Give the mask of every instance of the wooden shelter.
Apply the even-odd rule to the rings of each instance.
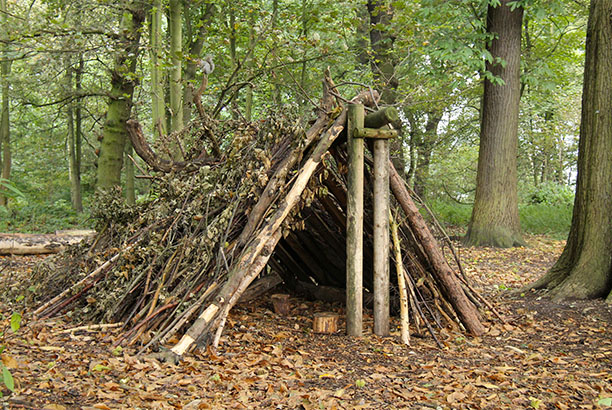
[[[347,172],[349,159],[346,142],[347,106],[358,103],[376,111],[377,93],[368,89],[349,101],[342,99],[327,72],[323,85],[323,96],[317,118],[306,130],[271,119],[269,124],[236,126],[225,138],[218,136],[200,108],[201,118],[187,129],[197,138],[185,149],[187,161],[179,163],[164,159],[149,146],[137,122],[129,122],[130,137],[136,151],[158,175],[158,198],[139,208],[130,210],[110,199],[100,203],[115,203],[99,212],[104,223],[95,242],[87,248],[81,247],[79,266],[64,260],[60,274],[42,270],[47,290],[57,295],[39,306],[35,313],[39,317],[51,316],[75,306],[84,306],[84,294],[89,294],[88,314],[97,320],[115,320],[125,322],[122,343],[134,343],[146,329],[155,335],[147,345],[168,340],[173,334],[184,333],[179,342],[164,356],[168,359],[178,359],[194,345],[218,344],[228,313],[255,279],[271,273],[280,276],[288,289],[332,289],[342,293],[347,283],[347,226]],[[477,293],[450,267],[410,195],[410,191],[387,158],[390,189],[393,195],[394,220],[399,228],[400,251],[395,253],[394,274],[400,269],[408,283],[410,308],[414,326],[431,329],[431,325],[460,327],[476,335],[484,332]],[[366,153],[363,248],[363,288],[366,294],[374,290],[373,261],[372,160]]]

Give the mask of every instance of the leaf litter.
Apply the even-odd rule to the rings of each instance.
[[[486,335],[477,338],[449,330],[439,336],[444,347],[440,350],[429,336],[413,337],[410,348],[400,343],[398,322],[394,317],[392,337],[380,338],[373,335],[371,311],[365,314],[365,337],[349,340],[342,331],[332,335],[312,334],[312,318],[316,312],[331,311],[343,314],[342,305],[291,298],[291,310],[287,317],[275,315],[269,297],[262,297],[257,302],[238,306],[231,312],[221,349],[217,352],[196,350],[177,365],[159,362],[146,356],[135,356],[139,347],[117,348],[113,344],[120,336],[120,326],[96,327],[76,326],[66,318],[29,322],[26,312],[20,329],[14,334],[10,329],[10,315],[20,307],[10,285],[29,274],[38,257],[3,257],[0,261],[0,273],[5,296],[1,307],[4,351],[1,360],[15,378],[15,393],[3,388],[2,404],[5,408],[26,409],[239,409],[262,408],[287,409],[514,409],[589,409],[612,408],[612,309],[602,301],[575,301],[555,304],[536,292],[520,293],[519,289],[545,272],[560,254],[565,243],[538,236],[529,238],[529,247],[504,250],[485,248],[459,248],[466,272],[478,290],[491,300],[508,321],[492,324]]]

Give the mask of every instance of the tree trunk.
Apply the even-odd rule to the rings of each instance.
[[[126,123],[130,116],[134,86],[135,71],[139,48],[140,30],[145,14],[142,8],[123,15],[121,24],[123,36],[118,45],[118,52],[111,77],[112,85],[106,119],[103,130],[103,137],[100,149],[97,178],[97,188],[106,189],[120,185],[120,177],[127,134]]]
[[[416,164],[414,183],[414,191],[419,197],[425,199],[427,182],[429,177],[429,171],[433,149],[437,142],[437,129],[442,117],[441,113],[437,112],[429,112],[427,121],[425,127],[425,131],[420,140],[420,144],[417,148],[418,156],[418,160]]]
[[[519,7],[511,11],[510,0],[503,0],[498,7],[489,6],[487,16],[488,32],[496,35],[489,48],[495,62],[487,62],[487,70],[499,79],[492,82],[490,78],[485,79],[484,96],[475,200],[472,216],[464,242],[471,246],[486,246],[507,247],[524,245],[521,233],[518,211],[517,176],[518,119],[520,94],[520,52],[523,9]],[[500,78],[504,83],[497,83]]]
[[[381,101],[385,104],[393,104],[396,99],[396,93],[398,85],[398,81],[395,72],[395,62],[393,52],[394,37],[390,34],[390,23],[393,17],[393,10],[390,4],[383,0],[368,0],[367,5],[368,11],[370,18],[370,41],[373,53],[370,63],[373,74],[378,87],[381,91]]]
[[[581,126],[579,145],[577,182],[572,222],[567,242],[564,250],[557,262],[547,274],[536,282],[532,287],[551,289],[552,296],[557,299],[574,298],[582,299],[599,297],[608,295],[608,302],[612,302],[612,240],[612,182],[612,80],[610,74],[612,70],[612,3],[608,0],[592,0],[587,31],[585,69],[583,87]]]
[[[152,126],[153,134],[157,136],[160,129],[163,135],[166,133],[165,108],[165,97],[163,84],[162,55],[162,31],[161,27],[163,10],[162,0],[153,0],[150,15],[151,22],[150,27],[150,60],[151,82]]]
[[[245,105],[245,119],[250,122],[252,119],[253,97],[253,87],[250,83],[246,86]],[[249,49],[253,51],[251,51],[252,57],[254,54],[254,49],[256,45],[255,18],[255,13],[251,12],[249,15],[249,22],[250,26],[249,35]],[[250,57],[248,64],[249,68],[254,69],[255,65],[255,59]]]
[[[8,46],[4,46],[3,60],[0,64],[0,84],[2,95],[2,104],[0,116],[0,180],[9,180],[11,169],[11,152],[9,115],[10,111],[9,87],[9,77],[11,70],[12,61],[6,58],[6,54],[8,50]],[[0,12],[2,25],[6,28],[7,20],[7,7],[6,0],[0,0]],[[2,186],[0,183],[0,206],[7,206],[7,197],[2,194]]]
[[[215,10],[215,3],[208,3],[203,6],[205,7],[202,18],[201,16],[198,22],[195,15],[192,15],[192,11],[189,2],[184,2],[183,14],[185,15],[186,33],[186,37],[190,42],[188,48],[190,58],[185,62],[184,79],[184,84],[192,84],[196,76],[196,62],[201,56],[204,44],[205,37]],[[193,88],[188,86],[183,88],[183,120],[186,124],[191,120],[192,112],[192,108],[194,101]],[[193,28],[192,25],[194,21],[200,26],[194,38]]]
[[[28,255],[58,253],[68,246],[79,243],[84,239],[89,239],[95,235],[95,231],[67,231],[65,232],[58,232],[55,234],[21,234],[17,233],[13,234],[0,234],[0,255]]]
[[[80,184],[80,173],[77,155],[77,134],[75,117],[77,113],[75,108],[74,99],[66,105],[67,142],[69,165],[70,190],[72,207],[78,212],[82,212],[82,202]],[[66,89],[69,94],[73,93],[73,73],[77,73],[71,65],[69,58],[66,58],[65,69],[65,73]],[[74,97],[70,95],[70,98]]]
[[[372,50],[372,56],[370,60],[371,69],[374,76],[376,86],[381,91],[381,102],[386,105],[391,105],[395,104],[397,95],[397,88],[399,84],[395,71],[396,61],[393,48],[395,37],[391,31],[391,21],[393,18],[393,8],[391,4],[384,0],[368,0],[367,7],[370,23],[369,31],[370,43]],[[390,142],[390,154],[395,167],[399,170],[403,177],[405,174],[406,162],[403,150],[402,138],[393,138]]]
[[[82,189],[81,182],[82,145],[83,138],[82,115],[82,97],[81,97],[83,90],[82,77],[84,69],[84,60],[81,53],[79,56],[79,64],[77,69],[75,72],[75,87],[77,95],[75,109],[75,134],[74,149],[75,153],[74,174],[75,181],[73,183],[73,188],[74,194],[72,199],[73,201],[73,208],[79,213],[83,211]]]
[[[170,41],[170,54],[172,66],[170,72],[170,100],[171,122],[171,131],[174,132],[183,128],[182,82],[182,5],[181,0],[169,0],[169,19]],[[176,147],[172,149],[173,154],[180,158],[180,150]]]

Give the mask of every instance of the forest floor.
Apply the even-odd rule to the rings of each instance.
[[[602,301],[555,303],[535,293],[520,294],[515,291],[543,274],[560,254],[564,243],[539,236],[529,238],[529,247],[504,250],[482,248],[460,249],[464,265],[475,286],[492,301],[509,323],[493,322],[485,336],[477,338],[446,330],[438,336],[444,347],[440,349],[429,335],[411,337],[411,347],[401,345],[397,330],[387,339],[371,335],[372,316],[366,315],[366,336],[350,340],[341,331],[334,335],[320,335],[311,333],[313,314],[320,311],[342,311],[340,306],[291,298],[292,308],[289,317],[281,317],[273,313],[268,299],[232,310],[218,356],[202,350],[189,355],[178,365],[160,363],[146,356],[136,356],[137,347],[113,348],[113,342],[120,336],[117,328],[74,330],[75,324],[64,320],[30,321],[26,311],[23,324],[15,335],[8,329],[0,343],[7,345],[2,360],[15,378],[15,393],[4,390],[0,406],[18,409],[234,409],[249,408],[300,409],[594,409],[612,406],[612,308]],[[0,279],[3,289],[8,289],[30,271],[37,259],[25,257],[0,258]],[[6,305],[1,310],[5,317],[11,313]],[[2,325],[9,328],[6,318]]]

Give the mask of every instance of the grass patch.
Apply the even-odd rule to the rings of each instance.
[[[519,206],[519,214],[523,231],[529,234],[544,234],[549,236],[554,239],[566,239],[570,228],[572,215],[572,206],[564,204],[551,205],[551,204],[540,203]],[[428,205],[443,226],[451,228],[458,227],[466,229],[471,217],[472,206],[439,200],[435,200],[428,203]]]
[[[519,207],[519,212],[522,228],[525,232],[533,234],[544,234],[554,239],[566,239],[571,225],[573,206],[564,205],[532,204]]]

